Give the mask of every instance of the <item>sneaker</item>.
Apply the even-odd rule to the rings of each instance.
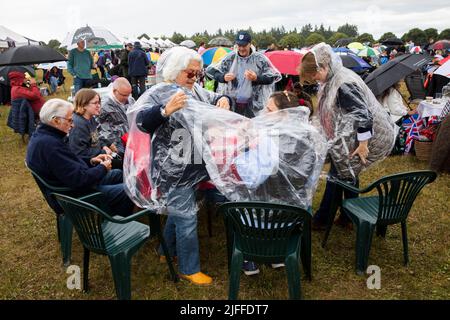
[[[271,267],[274,269],[285,267],[285,264],[283,263],[278,263],[276,264],[271,264]]]
[[[196,273],[191,275],[180,274],[180,276],[181,278],[189,281],[193,284],[203,286],[210,285],[212,282],[213,281],[211,277],[201,272]]]
[[[242,269],[245,274],[245,275],[249,276],[258,274],[260,271],[258,267],[254,262],[250,261],[244,261],[242,268]]]

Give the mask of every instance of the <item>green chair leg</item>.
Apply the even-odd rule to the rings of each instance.
[[[165,254],[167,265],[168,263],[169,271],[172,279],[175,283],[180,279],[175,271],[173,264],[173,260],[170,254],[166,243],[162,233],[160,215],[156,214],[150,214],[149,217],[149,224],[152,235],[156,235],[157,236],[163,250],[164,256]]]
[[[114,256],[109,256],[111,264],[113,277],[114,280],[117,297],[120,300],[131,300],[131,279],[130,275],[131,271],[131,255],[130,257],[126,251],[125,253],[121,253]]]
[[[380,236],[384,238],[386,237],[387,229],[387,225],[377,225],[376,230],[376,231],[377,236]]]
[[[160,243],[163,250],[163,252],[166,258],[166,261],[168,265],[170,274],[172,279],[175,283],[179,281],[179,278],[176,272],[175,271],[173,264],[172,256],[170,254],[167,245],[163,236],[160,231],[158,234],[158,238]]]
[[[300,293],[301,291],[299,262],[295,255],[295,254],[287,257],[285,261],[285,264],[288,282],[289,294],[290,299],[298,299],[302,298]]]
[[[73,226],[71,220],[65,215],[62,214],[58,215],[60,242],[63,259],[63,263],[65,267],[69,266],[71,262],[72,235],[73,231]]]
[[[84,292],[88,292],[89,290],[89,268],[90,252],[88,249],[84,248],[83,267],[83,290]]]
[[[241,272],[243,261],[243,257],[242,253],[238,252],[234,252],[231,258],[230,273],[229,278],[230,276],[229,287],[229,300],[237,300],[240,284],[240,280]]]
[[[301,250],[300,254],[302,262],[304,272],[309,281],[313,280],[312,279],[311,264],[311,235],[310,231],[305,230],[302,241],[301,242]]]
[[[407,231],[406,221],[405,221],[401,223],[402,233],[403,249],[404,261],[404,265],[407,266],[409,262],[408,246]]]
[[[356,251],[356,272],[358,275],[362,275],[366,272],[368,264],[368,259],[370,251],[375,225],[367,223],[365,220],[357,225]]]

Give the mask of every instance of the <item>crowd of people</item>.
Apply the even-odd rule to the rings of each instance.
[[[328,146],[328,154],[331,164],[329,179],[338,178],[358,187],[360,172],[371,164],[389,155],[394,147],[397,133],[395,123],[403,116],[416,114],[404,106],[396,84],[376,98],[359,75],[344,67],[341,60],[329,45],[322,43],[315,46],[303,56],[299,71],[299,81],[290,82],[288,87],[275,91],[275,85],[283,77],[266,56],[253,48],[251,35],[245,31],[239,31],[235,40],[236,49],[218,63],[208,66],[205,70],[200,52],[205,50],[203,44],[197,51],[183,47],[172,48],[162,55],[156,66],[156,75],[159,83],[147,89],[145,82],[152,64],[139,43],[127,44],[122,52],[99,52],[96,58],[85,47],[85,42],[81,41],[69,52],[68,71],[74,78],[74,104],[57,98],[44,101],[34,80],[28,81],[21,72],[10,74],[13,99],[20,97],[30,100],[35,115],[39,117],[40,125],[29,141],[26,158],[27,165],[52,185],[72,188],[72,195],[86,194],[94,190],[102,192],[115,213],[125,216],[142,209],[125,190],[124,179],[127,173],[123,161],[127,152],[127,141],[131,126],[150,136],[150,178],[164,204],[168,217],[165,223],[164,234],[171,256],[177,258],[179,275],[195,285],[210,285],[214,279],[202,272],[197,225],[196,191],[199,184],[212,179],[206,161],[195,161],[196,151],[189,154],[191,161],[181,168],[171,154],[179,153],[184,142],[173,138],[174,133],[186,126],[180,115],[189,105],[189,101],[207,105],[215,112],[232,112],[246,119],[251,119],[289,109],[300,108],[308,117],[298,120],[309,124],[311,115],[317,116],[320,129]],[[319,208],[313,218],[313,229],[320,230],[325,227],[332,202],[336,195],[332,184],[328,183]],[[101,97],[92,87],[92,70],[99,68],[101,78],[109,78],[108,95]],[[202,73],[218,83],[216,91],[207,90],[198,83]],[[48,79],[54,93],[61,79],[58,68],[49,70]],[[312,98],[303,90],[303,85],[318,86],[317,108],[313,108]],[[258,266],[250,261],[244,261],[243,270],[248,276],[259,272]],[[346,228],[351,228],[351,221],[342,213],[336,223]],[[357,197],[352,192],[337,196],[346,198]],[[380,65],[385,63],[383,53],[379,60]],[[166,259],[160,250],[161,259]],[[213,190],[220,195],[220,189]]]

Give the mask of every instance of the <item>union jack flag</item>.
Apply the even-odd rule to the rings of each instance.
[[[405,130],[406,135],[407,135],[405,143],[405,153],[409,153],[410,152],[413,145],[413,141],[419,138],[419,132],[424,126],[424,121],[418,114],[414,114],[407,118],[403,121],[403,126]]]

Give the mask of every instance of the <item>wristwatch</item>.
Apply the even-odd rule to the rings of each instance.
[[[161,108],[161,113],[162,117],[167,118],[168,116],[166,113],[165,108]]]

